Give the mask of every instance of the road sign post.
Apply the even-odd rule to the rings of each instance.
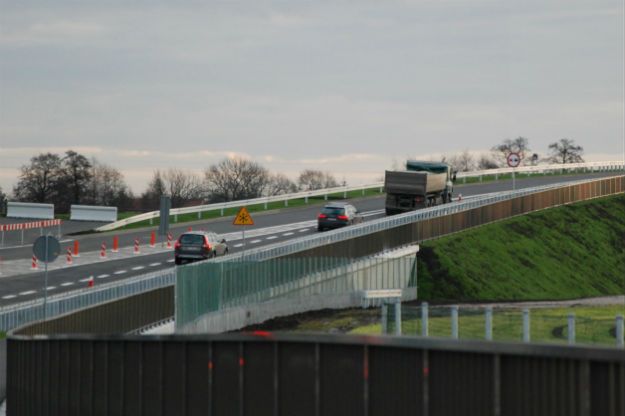
[[[243,226],[242,230],[243,250],[242,259],[244,259],[246,247],[245,240],[245,233],[244,231],[246,226],[254,225],[254,222],[246,207],[241,207],[234,219],[233,225],[238,225]]]
[[[515,190],[515,172],[514,168],[518,167],[519,166],[521,161],[521,157],[520,153],[514,152],[511,153],[507,155],[507,163],[509,167],[513,168],[512,175],[512,180],[513,190]]]
[[[160,199],[160,219],[159,226],[158,235],[164,238],[168,235],[169,231],[169,218],[171,206],[171,201],[170,197],[163,195]],[[161,244],[164,246],[164,239]]]
[[[59,241],[55,237],[48,235],[38,237],[33,246],[33,253],[35,257],[44,261],[44,293],[43,316],[43,320],[45,321],[47,317],[47,300],[48,278],[48,263],[53,261],[58,257],[61,252],[61,247]]]

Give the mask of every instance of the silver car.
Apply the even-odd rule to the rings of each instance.
[[[228,246],[225,239],[219,240],[218,235],[212,232],[198,231],[189,231],[181,235],[175,243],[175,264],[179,265],[184,262],[188,262],[207,259],[212,257],[224,255],[228,253]]]

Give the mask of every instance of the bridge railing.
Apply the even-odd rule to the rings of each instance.
[[[174,216],[192,213],[198,213],[220,209],[222,216],[225,209],[246,206],[264,204],[266,208],[269,203],[276,202],[284,202],[287,206],[289,200],[304,199],[323,196],[327,199],[329,195],[343,193],[345,198],[348,192],[359,191],[364,191],[368,189],[377,189],[382,193],[384,182],[374,182],[376,183],[331,188],[280,195],[235,201],[194,206],[193,207],[175,208],[170,210],[170,215]],[[524,166],[517,168],[505,168],[466,172],[458,172],[457,178],[464,179],[472,177],[494,176],[513,172],[520,173],[536,173],[585,170],[590,171],[615,171],[623,169],[623,161],[610,161],[606,162],[592,162],[568,164],[559,164],[528,166]],[[110,231],[131,224],[156,218],[160,215],[159,211],[153,211],[134,216],[104,225],[95,230],[100,231]]]

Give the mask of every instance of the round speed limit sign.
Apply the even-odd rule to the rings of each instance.
[[[514,168],[519,166],[521,161],[521,158],[519,154],[514,152],[510,153],[507,157],[507,162],[508,166]]]

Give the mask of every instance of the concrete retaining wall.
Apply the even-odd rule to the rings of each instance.
[[[49,204],[31,203],[15,202],[9,201],[7,204],[7,217],[12,218],[23,218],[46,219],[54,219],[54,204]]]
[[[99,206],[75,205],[71,205],[71,213],[70,220],[94,221],[111,222],[117,221],[117,217],[118,211],[117,207]]]

